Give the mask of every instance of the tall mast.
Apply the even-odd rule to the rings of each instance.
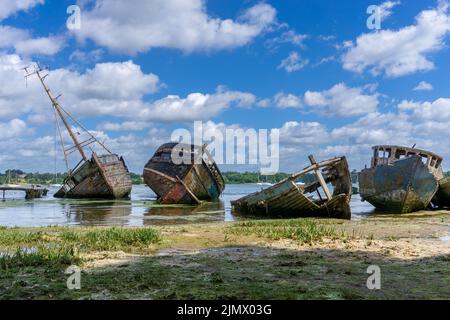
[[[74,143],[75,146],[78,150],[82,158],[83,158],[86,162],[87,158],[79,142],[68,123],[63,114],[60,106],[56,98],[52,95],[50,90],[49,88],[44,81],[44,79],[41,75],[39,70],[35,70],[37,71],[35,72],[44,88],[48,96],[51,101],[54,108],[61,119],[69,134]]]

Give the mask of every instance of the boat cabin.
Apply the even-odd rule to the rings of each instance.
[[[374,153],[372,159],[372,168],[381,165],[388,165],[405,158],[413,156],[420,156],[424,164],[428,167],[429,171],[439,179],[443,178],[442,164],[443,158],[440,156],[431,152],[419,149],[399,146],[391,145],[382,145],[378,146],[374,146],[373,149]]]

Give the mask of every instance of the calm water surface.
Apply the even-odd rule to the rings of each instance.
[[[6,200],[0,203],[0,226],[19,226],[80,225],[95,225],[99,226],[126,225],[139,226],[220,221],[231,221],[239,219],[232,214],[230,202],[250,193],[261,190],[262,187],[256,184],[245,184],[243,185],[227,185],[220,201],[197,206],[162,206],[155,203],[156,196],[149,188],[143,185],[134,185],[130,200],[80,200],[58,199],[53,198],[53,194],[57,191],[57,187],[49,187],[50,191],[47,197],[33,200],[24,200],[24,194],[20,192],[7,192]],[[366,217],[375,210],[368,202],[361,202],[359,196],[357,195],[352,198],[352,211],[353,219],[360,219]]]

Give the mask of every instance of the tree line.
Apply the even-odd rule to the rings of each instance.
[[[53,184],[62,184],[67,175],[66,173],[59,173],[55,175],[54,173],[27,173],[21,170],[13,169],[15,170],[7,170],[3,173],[0,173],[0,184],[15,183],[48,185]],[[222,174],[226,183],[231,184],[260,183],[277,183],[290,176],[292,174],[284,173],[279,173],[272,175],[261,175],[256,172],[223,172]],[[309,173],[299,179],[298,181],[304,183],[310,183],[316,181],[316,177],[314,173]],[[135,185],[144,183],[142,174],[130,173],[132,181]],[[352,182],[357,183],[358,172],[354,169],[351,173]],[[450,171],[445,173],[445,176],[450,176]]]
[[[32,173],[27,173],[21,170],[15,169],[11,170],[7,170],[3,173],[0,173],[0,184],[9,184],[7,183],[16,184],[28,184],[43,185],[58,184],[62,184],[64,180],[67,176],[67,173],[38,173],[40,172]],[[143,184],[143,179],[141,175],[133,173],[130,173],[133,184]]]

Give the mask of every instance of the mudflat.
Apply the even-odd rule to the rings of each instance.
[[[358,221],[321,219],[257,220],[140,228],[116,227],[57,227],[35,228],[0,228],[0,299],[450,299],[450,215],[448,211],[421,211],[412,214],[400,215],[378,215]],[[70,275],[65,273],[70,264],[80,267],[80,289],[69,290],[66,283]],[[381,290],[369,290],[367,284],[369,266],[379,266]]]

